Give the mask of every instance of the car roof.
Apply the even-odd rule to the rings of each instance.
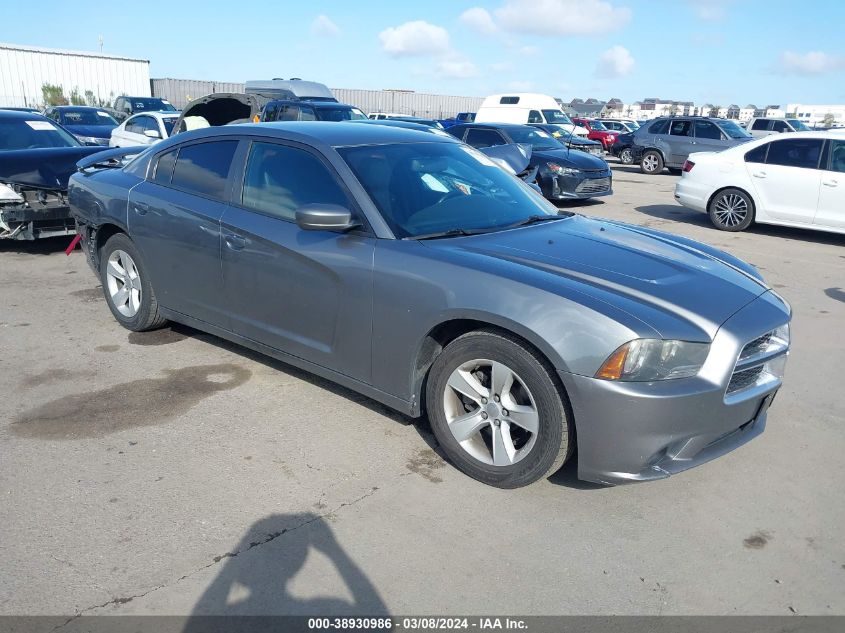
[[[5,110],[0,109],[0,118],[7,120],[44,120],[51,121],[48,118],[38,113],[25,111]]]
[[[179,111],[167,111],[152,110],[148,111],[143,111],[133,114],[125,120],[135,119],[134,118],[142,116],[153,116],[159,118],[171,118],[180,116],[181,112]]]
[[[461,127],[487,128],[490,129],[501,129],[505,130],[512,129],[528,128],[533,127],[533,124],[501,123],[492,122],[486,123],[469,122],[467,123],[463,123],[452,126],[449,129]]]
[[[298,121],[294,122],[267,122],[217,126],[181,133],[170,138],[174,141],[166,146],[184,141],[236,134],[258,135],[270,138],[294,140],[314,145],[326,145],[334,147],[362,145],[374,145],[422,142],[459,142],[452,137],[401,127],[378,125],[357,125],[346,122],[314,121]]]
[[[60,105],[58,106],[47,106],[57,110],[94,110],[94,111],[103,109],[103,107],[90,106],[84,105]]]

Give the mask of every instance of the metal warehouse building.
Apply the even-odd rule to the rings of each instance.
[[[118,95],[150,96],[149,61],[106,54],[42,48],[0,43],[0,106],[33,107],[43,105],[42,86],[46,84],[60,85],[67,98],[75,90],[82,96],[89,90],[99,102],[112,102]]]

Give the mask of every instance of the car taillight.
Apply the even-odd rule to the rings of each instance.
[[[692,171],[692,170],[695,165],[695,163],[689,160],[686,160],[683,166],[682,171],[684,172],[688,172]]]

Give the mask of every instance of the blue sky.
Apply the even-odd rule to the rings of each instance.
[[[16,44],[96,51],[100,34],[104,39],[104,52],[151,60],[151,76],[226,81],[295,76],[345,88],[400,88],[426,92],[479,96],[502,91],[537,91],[565,98],[620,98],[627,102],[650,97],[730,104],[845,103],[845,3],[838,0],[763,0],[527,0],[392,2],[233,3],[214,0],[200,2],[146,0],[132,5],[82,2],[16,3],[14,29],[1,37]]]

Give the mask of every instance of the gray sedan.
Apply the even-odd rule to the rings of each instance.
[[[338,382],[410,416],[427,415],[443,453],[462,471],[488,484],[508,488],[526,485],[556,471],[578,447],[578,474],[582,479],[610,484],[665,477],[730,451],[763,431],[767,409],[781,383],[789,342],[790,308],[749,265],[713,248],[676,236],[560,211],[475,149],[445,136],[392,127],[299,122],[208,128],[161,141],[121,168],[114,149],[81,161],[68,195],[91,264],[100,277],[107,305],[120,325],[137,332],[162,326],[168,319],[207,331]]]

